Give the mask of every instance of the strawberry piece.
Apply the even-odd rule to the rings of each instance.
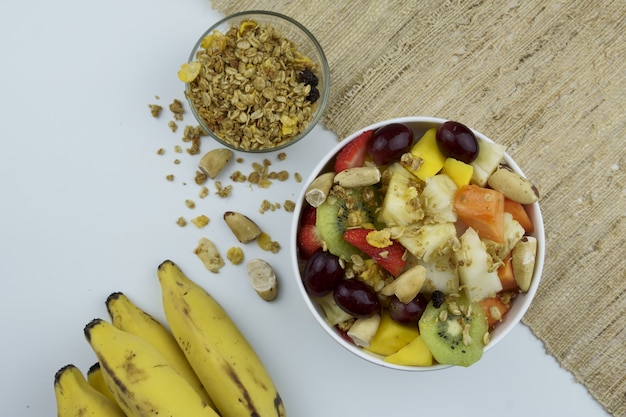
[[[317,227],[313,224],[303,224],[298,232],[297,243],[300,255],[303,259],[307,259],[317,250],[321,247],[321,239],[318,232]]]
[[[394,276],[398,276],[402,271],[407,263],[404,257],[405,248],[399,243],[393,240],[391,245],[383,248],[378,248],[371,245],[367,242],[366,237],[373,230],[360,228],[350,229],[345,231],[343,236],[344,240],[358,248],[371,257],[375,261]]]
[[[316,222],[316,215],[317,215],[315,207],[308,205],[303,209],[303,211],[301,216],[300,223],[303,225],[309,224],[314,225]]]
[[[342,339],[343,339],[350,344],[355,345],[354,340],[348,335],[347,331],[342,329],[337,325],[334,325],[335,329]]]
[[[373,134],[373,130],[365,131],[351,142],[341,149],[336,158],[334,169],[336,174],[348,168],[358,167],[362,166],[367,155],[367,150],[368,144]]]

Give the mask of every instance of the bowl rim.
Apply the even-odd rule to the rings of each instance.
[[[242,18],[251,17],[257,15],[273,17],[287,22],[295,27],[304,33],[306,38],[310,40],[314,49],[319,56],[320,73],[324,74],[322,86],[317,88],[321,91],[325,91],[320,96],[321,101],[316,102],[313,117],[301,133],[288,142],[278,146],[270,148],[256,149],[245,149],[235,146],[221,138],[208,128],[200,116],[187,94],[190,88],[190,82],[185,83],[185,97],[192,113],[197,122],[204,131],[213,139],[222,145],[234,150],[249,153],[268,153],[283,150],[289,146],[294,144],[305,138],[319,122],[327,106],[329,100],[330,86],[330,67],[327,58],[321,45],[315,36],[302,24],[293,18],[277,12],[265,10],[248,10],[234,13],[224,17],[213,24],[203,32],[194,45],[188,57],[187,62],[190,63],[195,61],[195,55],[200,48],[204,38],[219,27],[232,21]]]
[[[364,131],[372,130],[391,123],[407,123],[411,124],[420,123],[435,127],[450,119],[426,116],[406,116],[378,121],[355,131],[333,146],[315,166],[303,184],[297,199],[290,231],[290,254],[294,275],[298,289],[308,309],[320,327],[343,348],[368,362],[385,368],[413,372],[425,372],[457,367],[453,365],[437,364],[427,367],[400,365],[384,362],[381,356],[374,354],[347,342],[335,331],[329,326],[307,292],[302,282],[297,250],[297,232],[302,211],[305,205],[304,200],[307,187],[319,173],[339,151]],[[534,223],[535,229],[531,235],[537,238],[537,250],[534,273],[529,290],[525,293],[518,296],[524,302],[515,304],[515,309],[508,312],[506,317],[508,325],[499,329],[484,348],[483,355],[499,343],[521,320],[530,306],[536,294],[542,277],[545,254],[545,235],[543,218],[539,202],[527,206],[532,208],[531,217]],[[521,169],[509,154],[505,152],[503,160],[516,172],[525,176]],[[493,143],[494,141],[482,133],[470,127],[473,133],[479,138]]]

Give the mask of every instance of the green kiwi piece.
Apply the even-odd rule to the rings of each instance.
[[[475,303],[469,304],[466,298],[463,296],[453,301],[448,297],[440,307],[436,308],[431,301],[427,306],[419,322],[420,335],[432,354],[436,361],[442,364],[454,365],[467,367],[479,360],[482,356],[485,345],[485,335],[488,331],[487,317],[479,304]],[[469,314],[463,313],[468,311],[469,305]]]
[[[372,188],[366,187],[346,190],[345,195],[341,196],[331,194],[326,201],[317,207],[316,218],[316,226],[319,232],[321,238],[325,243],[329,252],[337,256],[348,260],[353,255],[365,256],[360,250],[344,240],[343,235],[345,231],[348,227],[355,227],[367,223],[374,223],[375,219],[375,211],[378,204],[378,195]],[[364,195],[369,195],[368,200],[373,202],[369,203],[364,202]]]

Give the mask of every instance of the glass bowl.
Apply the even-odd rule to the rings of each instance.
[[[330,85],[330,70],[322,48],[316,39],[302,24],[287,16],[268,11],[245,11],[228,16],[214,24],[204,32],[194,46],[188,59],[187,70],[192,68],[194,80],[186,80],[185,94],[191,110],[200,126],[216,141],[231,149],[247,152],[267,152],[280,150],[304,138],[319,121],[327,104]],[[310,78],[310,72],[302,73],[305,68],[311,70],[315,77]]]
[[[439,364],[434,362],[432,366],[414,366],[400,365],[384,361],[384,357],[366,350],[351,343],[345,333],[330,325],[327,321],[323,309],[309,293],[303,282],[302,275],[306,261],[300,258],[298,247],[298,235],[301,220],[306,214],[307,204],[305,197],[308,186],[322,173],[333,170],[336,154],[357,138],[362,132],[375,129],[393,123],[403,123],[409,126],[414,133],[415,142],[429,129],[437,127],[447,120],[431,117],[404,117],[379,122],[358,130],[340,142],[318,163],[305,182],[297,200],[290,232],[290,253],[295,280],[304,302],[316,321],[335,343],[368,362],[388,368],[407,371],[429,371],[447,368],[453,365]],[[511,308],[490,332],[490,342],[484,347],[483,352],[488,351],[500,342],[520,321],[529,307],[536,293],[541,279],[544,260],[545,242],[543,221],[539,203],[535,203],[523,206],[534,225],[534,231],[529,234],[537,239],[537,246],[534,269],[530,288],[525,292],[516,295]],[[522,170],[508,154],[504,153],[502,163],[509,166],[512,170],[523,176]],[[479,141],[494,142],[483,134],[471,129]]]

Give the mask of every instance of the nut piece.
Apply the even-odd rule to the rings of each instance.
[[[515,280],[522,292],[527,292],[530,286],[534,269],[536,258],[537,242],[536,238],[529,236],[524,236],[515,246],[512,251],[512,266]]]
[[[194,252],[203,263],[206,268],[213,273],[217,273],[221,267],[223,267],[225,263],[222,257],[214,243],[210,240],[204,237],[200,239],[197,247],[195,248]]]
[[[246,216],[240,213],[231,211],[224,212],[223,218],[226,223],[238,240],[242,243],[247,243],[257,238],[263,231],[250,219]]]
[[[333,171],[322,174],[314,179],[307,189],[305,196],[306,201],[313,207],[317,207],[325,201],[333,185],[335,175]]]
[[[346,169],[338,173],[334,177],[334,183],[346,188],[354,188],[368,186],[376,184],[381,180],[381,172],[376,166],[364,166],[362,167],[355,167]]]
[[[262,299],[266,301],[270,301],[274,300],[277,294],[277,279],[274,271],[270,264],[261,259],[252,259],[247,264],[247,270],[250,281],[253,288]]]
[[[366,348],[369,347],[370,343],[377,331],[380,324],[381,318],[379,314],[374,314],[373,316],[366,318],[360,318],[355,321],[346,334],[354,341],[354,343],[358,346]]]
[[[500,192],[506,197],[522,204],[531,204],[539,200],[539,193],[537,189],[529,180],[518,174],[508,167],[501,164],[488,179],[488,185],[495,190]]]
[[[205,154],[201,159],[198,165],[200,170],[211,178],[214,179],[219,173],[228,163],[232,158],[233,153],[230,149],[224,148],[218,148],[210,151]]]
[[[415,265],[398,276],[394,281],[382,288],[380,292],[383,295],[390,296],[395,294],[400,301],[405,304],[409,303],[420,291],[425,281],[426,275],[426,269],[420,265]]]

